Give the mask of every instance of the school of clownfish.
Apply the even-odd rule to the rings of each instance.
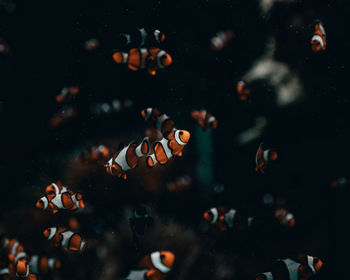
[[[139,144],[134,140],[126,146],[119,149],[104,165],[108,174],[120,178],[127,179],[127,171],[137,168],[140,158],[146,157],[146,165],[150,168],[165,164],[174,157],[181,157],[184,149],[190,139],[190,131],[175,128],[175,121],[164,113],[155,108],[147,108],[141,111],[141,115],[147,124],[146,136]],[[126,64],[133,72],[144,68],[151,75],[155,75],[158,71],[171,65],[173,61],[171,55],[159,47],[165,39],[165,34],[157,30],[149,33],[142,27],[136,36],[129,34],[121,34],[125,46],[129,48],[127,52],[116,50],[112,56],[114,61],[118,64]],[[37,255],[29,256],[20,242],[15,239],[1,237],[1,247],[7,255],[7,259],[0,259],[0,279],[26,279],[31,280],[38,279],[39,275],[47,275],[50,271],[61,268],[61,263],[60,259]],[[287,269],[288,277],[280,269],[256,274],[256,280],[277,280],[281,279],[298,280],[306,280],[319,271],[323,265],[322,261],[316,257],[303,254],[298,254],[295,258],[277,259],[275,263]],[[46,186],[44,196],[40,198],[36,204],[36,208],[55,214],[62,211],[77,211],[85,208],[82,194],[71,190],[59,181]],[[131,270],[125,279],[133,280],[142,279],[166,279],[167,274],[171,271],[175,261],[175,254],[169,251],[157,251],[144,256],[135,268]],[[221,231],[233,230],[238,231],[245,230],[253,224],[255,219],[235,209],[221,206],[216,206],[204,212],[203,217],[206,222],[216,227]],[[81,253],[87,250],[88,245],[81,235],[67,227],[55,226],[43,230],[43,236],[56,247],[60,247],[68,253]],[[66,120],[76,115],[76,110],[70,104],[79,92],[79,86],[66,86],[56,97],[56,101],[62,108],[50,119],[50,126],[56,127]],[[294,215],[289,211],[277,203],[277,199],[268,194],[263,199],[264,205],[276,205],[274,216],[282,226],[294,227],[296,222]],[[273,148],[266,149],[262,142],[257,149],[255,160],[256,165],[255,171],[264,174],[267,166],[278,158],[277,150]],[[95,104],[90,108],[91,114],[100,115],[122,111],[133,105],[131,100],[120,101],[116,99],[111,102]],[[203,109],[191,111],[190,115],[203,130],[212,130],[218,128],[218,120],[210,113]],[[321,20],[316,20],[314,24],[314,33],[311,39],[311,49],[315,52],[326,51],[326,34]],[[112,149],[104,145],[97,145],[91,147],[80,156],[86,160],[104,161],[111,156]],[[215,51],[221,51],[233,40],[233,31],[220,31],[211,40],[211,49]],[[191,176],[182,176],[167,184],[167,190],[176,192],[188,189],[191,184]],[[251,94],[251,90],[244,81],[238,81],[236,90],[240,101],[246,101]],[[343,176],[331,182],[332,189],[343,189],[348,186],[349,180]],[[92,51],[98,48],[100,44],[95,37],[84,42],[85,51]],[[9,46],[1,39],[0,44],[0,52],[7,55],[11,53]],[[149,216],[140,216],[135,214],[137,219]]]

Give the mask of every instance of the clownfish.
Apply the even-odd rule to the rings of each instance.
[[[311,40],[311,47],[314,52],[318,52],[326,50],[326,43],[327,45],[326,39],[326,35],[325,30],[321,21],[320,20],[316,20],[314,23],[314,32],[313,36]]]
[[[332,189],[343,190],[348,187],[349,181],[346,177],[341,176],[331,182],[331,187]]]
[[[129,46],[130,45],[139,47],[148,46],[158,45],[165,41],[165,34],[157,29],[152,32],[151,30],[151,35],[147,35],[149,34],[144,27],[139,29],[137,27],[137,31],[138,30],[136,34],[121,34],[121,36],[123,40],[125,45]]]
[[[60,246],[69,252],[84,252],[86,249],[87,245],[85,241],[83,239],[80,234],[74,232],[65,227],[52,227],[44,230],[43,234],[46,238],[52,242],[55,247],[59,247]]]
[[[99,160],[108,158],[110,155],[110,150],[107,146],[103,145],[99,145],[97,146],[93,146],[86,150],[84,154],[83,153],[83,158],[87,159],[88,160]]]
[[[161,140],[154,143],[153,148],[153,154],[147,157],[147,166],[152,168],[158,163],[161,165],[165,165],[169,160],[172,156],[176,156],[181,157],[182,155],[182,151],[185,146],[188,142],[190,138],[190,133],[185,130],[178,130],[176,129],[169,133],[167,137]]]
[[[157,71],[166,67],[170,66],[172,62],[171,56],[163,50],[158,48],[152,47],[148,49],[144,48],[137,49],[139,48],[134,48],[129,50],[129,53],[121,52],[114,52],[113,57],[114,61],[118,64],[127,64],[129,69],[133,71],[137,71],[141,69],[147,69],[148,73],[153,76],[156,75]]]
[[[50,210],[54,215],[61,210],[65,209],[66,210],[74,211],[78,209],[85,208],[84,202],[82,198],[82,194],[78,192],[76,193],[64,187],[60,190],[57,185],[53,183],[47,187],[46,195],[39,200],[36,204],[37,208],[45,210]],[[51,186],[55,189],[50,190]]]
[[[175,123],[173,119],[164,113],[162,115],[158,109],[154,108],[147,108],[141,111],[141,115],[144,119],[148,123],[159,131],[160,131],[163,136],[164,137],[168,139],[168,137],[167,137],[172,131],[176,130],[175,125]]]
[[[243,101],[247,100],[247,97],[250,95],[251,91],[248,87],[247,89],[246,83],[242,80],[237,83],[237,93],[240,100]]]
[[[274,216],[275,214],[275,218],[276,218],[279,220],[280,224],[289,227],[294,227],[295,225],[295,220],[294,215],[285,209],[284,208],[280,208],[276,210]]]
[[[167,184],[167,190],[173,192],[180,192],[185,190],[189,188],[191,185],[192,180],[191,177],[186,175],[187,176],[181,176],[176,178],[176,180]]]
[[[53,116],[50,120],[49,123],[52,128],[56,128],[68,120],[74,118],[77,114],[77,110],[72,106],[67,106],[69,105],[65,106],[55,114]]]
[[[55,258],[49,258],[45,256],[34,255],[30,258],[29,262],[30,272],[37,274],[44,275],[46,275],[51,271],[59,269],[61,266],[61,262],[59,259]]]
[[[1,244],[5,251],[8,255],[8,260],[13,263],[15,263],[20,260],[23,260],[27,258],[27,255],[22,244],[18,241],[15,239],[9,239],[5,237],[1,239]]]
[[[172,252],[168,251],[158,251],[150,254],[142,258],[140,262],[137,267],[137,270],[131,270],[128,275],[125,279],[132,280],[164,280],[167,278],[168,273],[172,270],[175,260],[175,256]]]
[[[69,87],[64,87],[61,91],[59,95],[56,96],[56,101],[59,103],[67,102],[71,101],[73,97],[77,95],[79,92],[79,87],[75,86],[67,86]]]
[[[262,142],[259,146],[259,147],[256,154],[256,166],[255,170],[256,172],[259,171],[263,174],[268,162],[276,160],[278,157],[277,151],[274,149],[272,149],[264,150]]]
[[[151,122],[153,124],[157,122],[158,121],[158,117],[161,115],[160,111],[156,108],[146,108],[141,111],[141,115],[143,119],[147,122]]]
[[[98,48],[100,44],[98,40],[96,38],[92,38],[88,40],[84,43],[84,49],[87,51],[92,51]]]
[[[90,108],[90,112],[95,115],[107,115],[115,113],[118,113],[125,110],[129,108],[133,105],[133,103],[131,99],[126,99],[122,101],[118,99],[115,99],[110,102],[108,102],[93,104]]]
[[[253,221],[253,217],[247,217],[240,212],[234,209],[230,209],[223,207],[214,207],[204,212],[203,217],[208,223],[216,225],[221,231],[225,231],[229,228],[236,230],[242,230],[250,226]]]
[[[46,195],[57,195],[68,191],[68,188],[62,185],[63,184],[59,181],[55,182],[57,183],[51,183],[50,185],[46,186],[45,191]]]
[[[191,112],[191,117],[197,121],[199,125],[204,129],[202,130],[215,129],[218,127],[218,122],[216,118],[211,114],[205,110],[195,110]]]
[[[318,272],[319,272],[323,265],[322,261],[317,258],[318,257],[313,257],[308,255],[304,255],[300,258],[300,262],[290,259],[291,258],[277,260],[276,268],[270,272],[258,273],[255,279],[258,280],[306,280],[308,279]],[[285,269],[289,273],[287,274],[284,273]]]
[[[231,41],[233,37],[233,32],[231,31],[219,31],[211,40],[211,49],[215,51],[220,51],[226,47]]]
[[[146,136],[138,147],[136,142],[131,142],[130,144],[114,154],[114,155],[105,165],[107,171],[110,175],[117,176],[118,178],[122,177],[123,179],[127,179],[126,171],[136,168],[137,165],[140,158],[148,155],[150,151],[150,143],[148,138]]]

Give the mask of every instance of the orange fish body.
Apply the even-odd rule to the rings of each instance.
[[[166,164],[172,156],[182,156],[182,151],[185,146],[188,142],[190,138],[190,133],[185,130],[178,130],[176,129],[169,133],[167,137],[160,140],[154,143],[153,149],[154,153],[147,157],[147,163],[148,167],[154,167],[158,163],[162,165]]]
[[[215,129],[218,127],[218,122],[214,116],[205,110],[196,110],[191,112],[191,117],[197,121],[199,125],[204,129],[202,130]]]
[[[122,177],[123,179],[127,179],[126,171],[136,168],[137,165],[140,158],[148,155],[150,150],[150,145],[149,140],[146,136],[143,140],[140,145],[137,146],[136,142],[132,142],[121,150],[116,153],[106,164],[106,171],[111,175],[117,176],[118,178]]]
[[[129,50],[129,53],[119,52],[114,52],[113,57],[114,61],[119,64],[127,64],[129,69],[133,71],[137,71],[141,69],[146,69],[150,75],[156,75],[157,71],[166,67],[170,65],[172,62],[171,56],[164,51],[157,48],[150,48],[149,50],[145,48],[133,48]]]
[[[22,260],[27,258],[27,254],[25,253],[23,245],[20,243],[15,239],[9,239],[5,237],[3,239],[2,237],[1,243],[2,247],[3,247],[8,255],[8,258],[10,262],[15,263],[19,260]]]
[[[30,273],[25,280],[39,280],[40,279],[38,275],[36,274]]]
[[[171,270],[174,264],[175,260],[175,256],[172,252],[168,251],[157,251],[159,252],[154,252],[149,255],[145,256],[140,262],[138,266],[138,269],[145,269],[147,270],[145,279],[149,280],[165,280],[167,276],[167,275]]]
[[[326,39],[326,35],[325,30],[321,21],[320,20],[316,20],[314,26],[314,32],[313,36],[311,40],[311,46],[313,51],[316,52],[325,51],[326,49],[327,42]]]
[[[270,272],[258,273],[256,276],[256,280],[306,280],[308,279],[318,272],[319,272],[323,265],[322,261],[315,257],[304,255],[297,260],[289,259],[291,258],[277,260],[277,264],[276,269]],[[286,270],[287,274],[284,273]]]
[[[294,227],[295,225],[295,220],[294,215],[285,209],[284,208],[280,208],[275,211],[275,216],[279,221],[281,225],[289,227]]]
[[[150,55],[148,63],[148,73],[153,76],[156,75],[157,71],[166,67],[170,66],[172,63],[172,57],[167,53],[163,50],[159,49],[160,48],[150,47],[149,50]]]
[[[28,276],[30,272],[29,265],[27,260],[20,260],[16,262],[15,267],[16,277],[17,277],[21,279],[28,277]]]
[[[46,187],[46,195],[39,200],[36,205],[37,208],[45,210],[50,210],[54,215],[61,210],[65,209],[66,210],[74,211],[80,208],[84,208],[85,206],[84,202],[82,198],[82,194],[78,192],[75,193],[64,186],[59,182],[57,183],[53,183]]]
[[[175,123],[172,118],[167,115],[164,112],[163,114],[156,108],[147,108],[143,110],[142,109],[141,114],[142,116],[149,125],[153,128],[155,128],[160,131],[163,136],[167,138],[168,134],[172,132],[175,128]]]
[[[259,146],[259,147],[256,154],[256,166],[255,171],[259,171],[263,174],[268,162],[271,161],[276,160],[278,157],[278,155],[275,149],[272,149],[264,150],[262,142]]]
[[[239,81],[237,84],[237,93],[240,100],[243,101],[247,100],[248,96],[250,95],[251,91],[250,89],[246,87],[246,83],[243,81]]]
[[[226,47],[231,41],[233,37],[233,32],[231,31],[219,31],[211,40],[211,49],[215,51],[220,51]]]
[[[62,227],[52,227],[47,229],[43,231],[43,233],[46,238],[52,242],[55,247],[59,247],[60,246],[69,252],[83,252],[86,248],[86,244],[85,242],[79,234],[69,230],[68,228]]]

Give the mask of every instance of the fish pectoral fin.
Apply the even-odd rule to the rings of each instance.
[[[135,65],[129,64],[128,63],[128,68],[133,71],[138,71],[139,69],[140,68],[133,66]]]

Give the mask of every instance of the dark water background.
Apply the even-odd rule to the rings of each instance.
[[[98,240],[104,239],[104,233],[117,225],[122,218],[123,204],[136,205],[140,200],[156,206],[157,210],[164,222],[175,219],[201,236],[198,229],[202,211],[214,205],[225,204],[242,209],[251,215],[264,215],[258,200],[264,192],[276,193],[286,198],[297,219],[297,227],[290,232],[276,228],[266,229],[270,224],[263,222],[257,231],[246,236],[228,237],[213,245],[199,242],[215,255],[217,251],[239,260],[243,267],[233,279],[252,279],[266,260],[281,257],[295,251],[318,255],[325,263],[325,269],[313,279],[334,279],[348,276],[349,220],[349,192],[334,193],[329,190],[329,182],[338,175],[349,176],[349,136],[348,57],[350,43],[346,26],[350,9],[349,1],[299,1],[295,4],[276,5],[267,21],[261,17],[257,1],[150,1],[19,1],[15,14],[0,14],[0,35],[8,41],[13,51],[13,57],[0,56],[0,96],[4,104],[4,111],[1,115],[1,139],[3,140],[1,162],[1,227],[6,234],[21,237],[25,247],[35,250],[46,244],[41,235],[44,223],[49,224],[50,219],[36,221],[33,209],[43,187],[57,178],[73,177],[66,163],[73,152],[89,143],[97,143],[103,138],[130,139],[130,135],[138,135],[144,127],[138,111],[148,106],[157,107],[175,119],[178,128],[194,131],[196,126],[188,116],[192,109],[205,108],[214,114],[219,121],[219,128],[213,132],[213,151],[201,151],[211,153],[215,181],[225,185],[225,193],[214,196],[212,191],[199,185],[189,194],[178,197],[164,193],[154,196],[145,190],[129,193],[128,184],[113,178],[105,185],[95,178],[81,180],[89,186],[85,194],[95,210],[90,217],[81,219],[87,237]],[[283,108],[267,104],[258,99],[243,104],[238,101],[235,94],[235,84],[263,52],[269,34],[275,34],[277,41],[277,58],[286,63],[300,76],[305,90],[305,100],[299,104]],[[174,59],[173,65],[153,77],[142,71],[133,72],[112,62],[111,54],[118,44],[117,35],[142,26],[161,29],[167,36],[163,47]],[[65,85],[80,85],[80,92],[76,104],[79,114],[77,118],[55,130],[48,128],[48,120],[57,109],[54,97]],[[133,99],[133,108],[118,115],[100,118],[88,116],[88,105],[94,102],[107,101],[117,97]],[[278,163],[263,177],[254,172],[254,156],[260,140],[278,148],[281,156]],[[61,279],[92,279],[99,275],[102,265],[97,265],[94,253],[89,253],[80,263],[79,269],[63,269]],[[253,125],[255,117],[264,114],[269,122],[262,138],[243,147],[234,143],[237,133]],[[309,45],[311,24],[316,17],[322,19],[328,36],[327,52],[321,54],[312,53]],[[194,175],[199,156],[193,138],[187,148],[188,152],[182,164],[180,159],[167,175],[172,178],[187,172]],[[208,48],[210,38],[219,30],[234,30],[235,37],[231,45],[221,52],[215,53]],[[215,266],[203,257],[195,262],[189,273],[191,279],[220,279],[208,274],[203,276],[201,272],[205,263]],[[102,45],[94,52],[86,52],[82,46],[86,39],[97,37]],[[291,20],[298,17],[305,28],[292,29]],[[210,240],[223,237],[204,236],[201,240]],[[263,86],[257,94],[267,94]],[[137,184],[144,179],[139,174],[138,181],[130,182]],[[42,250],[51,253],[49,247]]]

